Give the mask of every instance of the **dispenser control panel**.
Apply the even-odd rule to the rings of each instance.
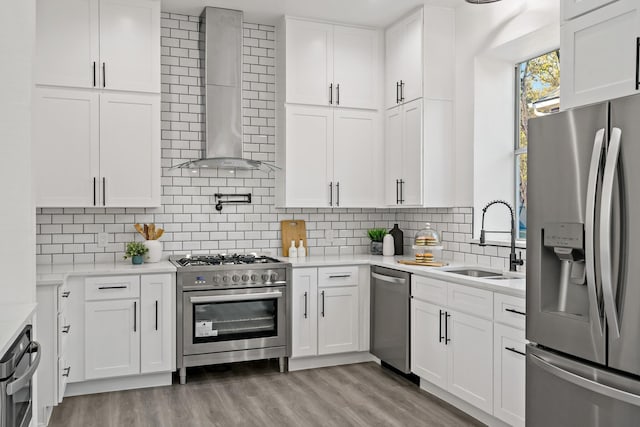
[[[582,249],[584,248],[584,223],[551,223],[545,225],[543,233],[544,233],[544,246],[549,247],[556,247]]]

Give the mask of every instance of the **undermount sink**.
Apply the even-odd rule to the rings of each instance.
[[[500,273],[497,273],[493,271],[484,270],[480,269],[470,269],[467,268],[463,269],[447,270],[447,272],[476,278],[499,279],[508,279],[504,276]]]

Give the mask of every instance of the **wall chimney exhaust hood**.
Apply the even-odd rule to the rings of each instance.
[[[173,168],[185,168],[194,171],[205,169],[250,170],[261,170],[269,172],[279,168],[271,164],[244,158],[242,148],[243,143],[242,120],[242,69],[243,11],[210,7],[206,7],[201,15],[200,34],[200,45],[205,91],[205,143],[204,158],[190,161],[174,166]]]

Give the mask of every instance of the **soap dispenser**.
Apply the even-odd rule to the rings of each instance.
[[[299,245],[297,251],[297,256],[300,258],[306,257],[306,249],[304,245],[304,243],[302,239],[299,240]]]
[[[295,258],[298,256],[298,252],[296,247],[295,245],[295,241],[293,240],[292,239],[291,244],[288,253],[289,258]]]

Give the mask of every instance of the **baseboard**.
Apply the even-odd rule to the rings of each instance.
[[[379,360],[368,352],[356,352],[350,353],[329,355],[295,358],[289,358],[289,371],[294,371],[319,368],[342,365],[375,361]]]
[[[491,415],[461,399],[445,390],[423,379],[420,379],[420,388],[446,402],[490,427],[510,427],[509,425]]]
[[[74,383],[68,383],[65,392],[65,397],[108,392],[135,389],[164,386],[172,385],[172,372],[163,372],[161,373],[100,379]]]

